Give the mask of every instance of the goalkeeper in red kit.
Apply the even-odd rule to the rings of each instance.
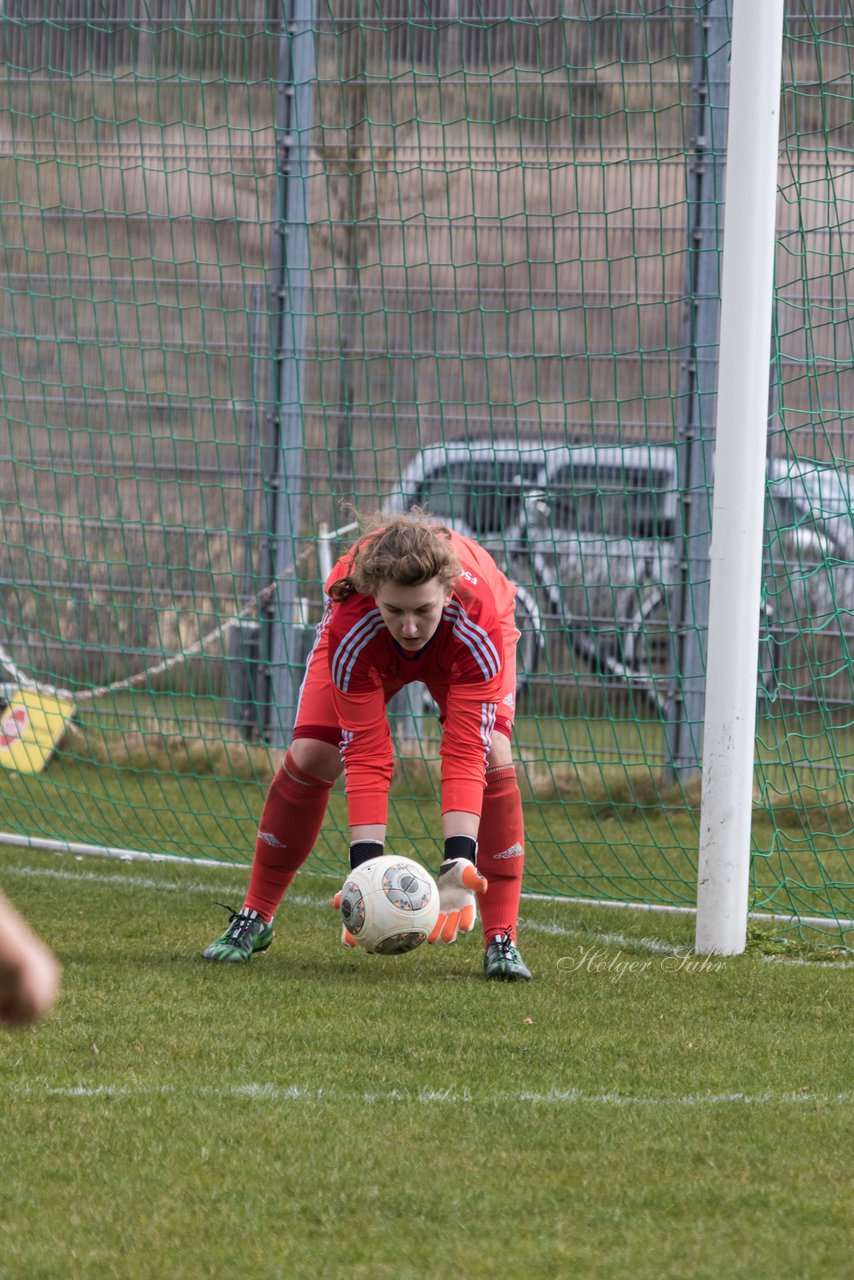
[[[245,962],[272,943],[274,914],[319,835],[333,783],[344,771],[350,829],[350,869],[383,854],[394,752],[386,708],[391,698],[411,681],[423,682],[438,705],[442,727],[441,772],[443,859],[438,875],[440,918],[429,942],[449,944],[474,928],[479,901],[484,935],[484,972],[487,979],[529,980],[531,976],[517,949],[516,936],[524,857],[523,813],[510,740],[515,705],[515,588],[479,544],[415,512],[391,518],[364,536],[337,562],[326,584],[327,603],[305,671],[291,745],[269,789],[259,825],[249,887],[242,909],[232,913],[228,929],[203,952],[213,962]]]

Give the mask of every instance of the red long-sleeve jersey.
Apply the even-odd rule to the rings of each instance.
[[[486,758],[499,713],[506,733],[512,718],[515,676],[513,608],[516,590],[486,551],[475,542],[454,532],[451,541],[463,570],[434,635],[420,651],[409,655],[394,641],[372,597],[356,594],[331,605],[328,621],[328,660],[334,703],[342,734],[350,825],[384,824],[387,818],[388,792],[393,770],[392,740],[385,708],[388,701],[408,682],[423,681],[439,705],[443,726],[441,753],[442,811],[481,812]],[[326,589],[350,571],[352,550],[339,560],[326,582]]]

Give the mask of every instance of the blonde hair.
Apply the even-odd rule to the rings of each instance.
[[[364,536],[351,551],[349,573],[332,584],[329,594],[333,600],[340,601],[355,593],[375,596],[384,584],[391,582],[401,586],[418,586],[437,578],[445,591],[450,592],[458,579],[462,568],[450,542],[451,534],[447,527],[434,523],[420,508],[413,508],[410,512],[385,519],[378,515],[361,520]]]

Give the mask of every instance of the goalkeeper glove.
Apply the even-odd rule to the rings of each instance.
[[[477,851],[477,842],[469,837],[456,836],[445,839],[445,857],[438,874],[437,883],[439,889],[440,911],[436,926],[428,939],[429,943],[451,944],[456,941],[458,933],[471,933],[477,918],[476,894],[486,893],[488,883],[475,866]]]
[[[351,842],[349,855],[351,870],[374,858],[382,856],[384,848],[383,842],[367,840]],[[341,942],[345,946],[351,948],[357,946],[356,940],[347,930],[346,925],[342,924]],[[330,905],[336,910],[340,909],[342,891],[340,889],[330,901]]]

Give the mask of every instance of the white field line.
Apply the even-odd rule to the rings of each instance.
[[[4,876],[43,879],[179,893],[228,894],[243,896],[247,885],[208,884],[201,882],[173,882],[131,874],[107,874],[69,871],[49,868],[3,865],[0,872]],[[569,927],[555,923],[520,918],[519,925],[527,931],[568,938],[583,938],[599,946],[638,949],[657,954],[673,954],[678,950],[675,946],[653,938],[634,938],[612,933],[592,933],[588,930]],[[322,908],[328,906],[329,898],[289,893],[283,906]]]
[[[522,895],[524,899],[535,900],[572,905],[577,905],[653,913],[695,915],[697,910],[696,906],[624,901],[575,897],[558,898],[551,895],[530,892]],[[847,918],[821,917],[757,911],[748,911],[748,917],[753,920],[762,920],[783,925],[803,924],[828,929],[854,929],[854,920]]]
[[[183,855],[147,852],[115,846],[100,846],[72,841],[24,836],[17,833],[0,832],[0,845],[79,856],[88,856],[120,860],[124,862],[137,861],[156,863],[170,863],[234,869],[234,862],[218,859],[195,858]]]
[[[528,931],[564,937],[577,937],[586,939],[593,945],[640,949],[654,953],[671,954],[684,950],[675,944],[671,944],[655,938],[635,938],[614,933],[606,933],[594,932],[588,929],[573,928],[550,922],[542,922],[520,917],[519,925]]]
[[[779,964],[795,966],[806,966],[816,969],[845,969],[854,968],[854,960],[850,961],[843,960],[827,961],[782,955],[764,955],[760,958],[766,963]]]
[[[242,885],[210,884],[189,881],[185,883],[158,880],[131,874],[115,874],[83,873],[47,868],[37,868],[21,866],[10,866],[0,863],[0,877],[13,876],[37,879],[41,878],[98,885],[126,887],[167,892],[241,895],[241,900],[246,891],[248,879]],[[321,907],[328,906],[329,898],[309,896],[289,893],[286,902],[298,906]]]
[[[196,881],[180,882],[168,881],[131,874],[103,874],[0,864],[0,872],[3,876],[64,881],[177,893],[236,895],[242,899],[247,884],[208,884]],[[583,939],[592,945],[665,955],[685,955],[685,948],[658,939],[647,937],[638,938],[616,933],[603,933],[520,917],[519,926],[527,932],[544,934],[552,936]],[[792,957],[767,955],[761,958],[766,963],[802,965],[814,968],[854,968],[854,961],[816,961]],[[327,908],[330,900],[326,897],[288,893],[283,906],[318,908]]]
[[[62,840],[25,836],[18,833],[0,832],[0,846],[8,846],[75,855],[117,858],[124,862],[137,861],[170,863],[208,867],[233,869],[235,864],[226,860],[197,858],[184,855],[155,853],[110,846],[100,846]],[[582,906],[670,914],[696,915],[696,906],[620,901],[575,897],[564,897],[525,891],[522,895],[523,901],[541,901],[559,906]],[[854,929],[854,919],[827,917],[786,915],[782,913],[751,911],[748,917],[778,924],[805,925],[828,929]]]
[[[509,1091],[482,1095],[467,1088],[369,1090],[361,1093],[295,1085],[278,1085],[267,1083],[249,1083],[235,1085],[186,1087],[166,1085],[101,1085],[97,1086],[32,1084],[0,1086],[0,1095],[23,1100],[68,1099],[143,1099],[208,1100],[223,1101],[244,1099],[274,1106],[295,1103],[329,1103],[334,1105],[415,1104],[538,1106],[581,1106],[625,1108],[693,1108],[731,1106],[799,1106],[810,1104],[848,1107],[854,1104],[854,1092],[821,1093],[806,1091],[733,1092],[663,1096],[649,1096],[614,1093],[588,1093],[576,1089],[537,1091]]]

